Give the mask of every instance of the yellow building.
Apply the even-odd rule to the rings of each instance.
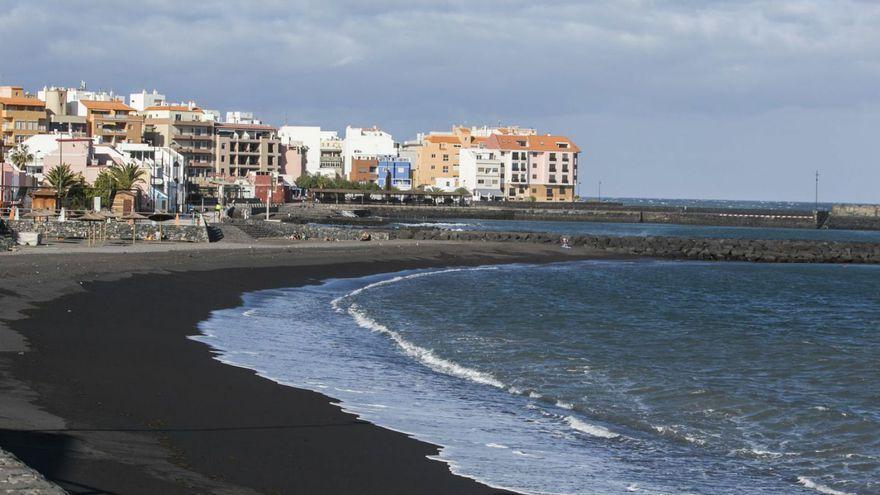
[[[32,135],[46,132],[47,118],[45,103],[37,99],[26,95],[21,87],[13,86],[1,86],[0,91],[0,158],[5,157],[4,153],[17,145]]]
[[[113,144],[121,142],[136,143],[142,143],[143,126],[144,118],[136,114],[136,110],[119,101],[104,101],[82,100],[78,103],[86,109],[87,134],[92,137],[101,137],[103,142]]]

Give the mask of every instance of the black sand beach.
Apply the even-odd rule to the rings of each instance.
[[[584,258],[592,253],[564,251],[554,246],[502,244],[389,242],[385,243],[312,243],[256,249],[201,249],[155,252],[4,255],[0,260],[0,319],[10,328],[0,328],[0,407],[0,445],[72,493],[164,494],[239,493],[477,494],[506,493],[452,474],[446,464],[425,457],[437,453],[437,447],[370,424],[340,410],[324,395],[277,384],[244,369],[225,365],[213,359],[209,347],[186,338],[212,310],[238,306],[242,292],[312,283],[328,278],[349,277],[423,267]]]

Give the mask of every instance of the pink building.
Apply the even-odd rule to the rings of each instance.
[[[19,169],[10,163],[0,163],[0,208],[8,207],[12,205],[16,205],[24,207],[28,207],[31,205],[25,203],[28,199],[26,194],[27,188],[31,187],[35,185],[33,178],[24,171]]]
[[[295,144],[293,145],[281,145],[281,166],[278,173],[291,177],[294,180],[299,177],[304,173],[304,155],[302,145]]]
[[[506,200],[532,200],[545,202],[560,201],[574,202],[577,188],[579,147],[566,137],[550,135],[532,135],[524,136],[495,134],[489,137],[484,146],[488,150],[496,150],[503,165],[502,190]]]
[[[93,184],[101,171],[114,164],[121,165],[126,163],[124,155],[112,147],[104,145],[95,145],[91,138],[58,138],[59,145],[56,150],[47,154],[43,160],[43,174],[47,173],[54,167],[63,163],[69,165],[73,174],[82,174],[88,184]]]

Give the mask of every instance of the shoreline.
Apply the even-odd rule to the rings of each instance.
[[[348,278],[407,269],[521,262],[541,262],[610,257],[581,249],[566,252],[550,246],[411,241],[374,243],[294,244],[248,249],[181,250],[140,254],[13,255],[4,258],[4,302],[0,318],[28,341],[0,328],[0,343],[6,352],[0,354],[4,387],[16,391],[3,399],[0,429],[0,445],[72,493],[338,493],[508,493],[453,474],[446,463],[430,459],[438,454],[438,447],[360,420],[333,404],[335,399],[303,389],[280,385],[249,370],[218,362],[209,345],[185,337],[201,334],[196,326],[215,310],[240,306],[242,293],[311,284],[330,278]],[[44,292],[15,291],[17,284],[42,285]],[[28,318],[16,319],[14,313],[24,310]]]

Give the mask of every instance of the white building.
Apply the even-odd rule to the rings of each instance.
[[[33,155],[33,160],[27,164],[26,169],[27,174],[33,176],[40,182],[43,180],[44,169],[43,165],[45,157],[55,152],[59,147],[58,139],[70,139],[76,137],[71,134],[67,133],[55,133],[51,134],[40,134],[31,136],[21,143],[28,147],[29,153]]]
[[[262,121],[255,119],[252,112],[234,111],[230,111],[226,113],[226,118],[225,123],[234,124],[238,124],[261,125]]]
[[[163,106],[168,103],[164,94],[159,94],[155,88],[151,93],[148,93],[145,89],[140,93],[133,93],[129,95],[130,106],[139,112],[143,112],[146,108],[156,106]]]
[[[504,170],[504,163],[501,159],[499,151],[479,148],[464,148],[460,150],[459,163],[459,186],[467,189],[473,196],[474,200],[482,200],[503,199],[503,193],[502,189]]]
[[[396,156],[396,150],[392,136],[388,133],[383,131],[377,127],[367,128],[362,128],[347,126],[346,128],[342,154],[344,162],[343,176],[349,176],[351,169],[352,158],[358,156],[376,156],[389,155]]]
[[[303,166],[303,171],[313,175],[320,173],[322,136],[329,133],[326,131],[322,131],[319,126],[282,126],[278,131],[278,135],[281,140],[281,144],[285,146],[293,146],[299,143],[304,151]]]
[[[181,212],[185,202],[186,164],[185,157],[171,148],[163,147],[156,147],[142,143],[118,143],[115,148],[122,153],[128,161],[132,162],[149,171],[149,176],[146,180],[147,185],[146,194],[149,201],[156,200],[156,210],[172,212]]]

